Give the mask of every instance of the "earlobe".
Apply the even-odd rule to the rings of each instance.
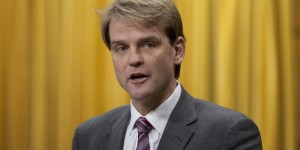
[[[174,46],[175,52],[174,62],[176,65],[180,65],[182,63],[184,56],[186,47],[185,43],[185,39],[183,37],[179,36],[177,39],[177,40]]]

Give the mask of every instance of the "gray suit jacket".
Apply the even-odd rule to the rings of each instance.
[[[203,100],[196,99],[191,96],[183,89],[179,100],[172,113],[169,119],[159,144],[158,150],[241,150],[258,150],[262,149],[262,144],[260,134],[258,129],[254,122],[242,114],[234,111],[211,103]],[[102,115],[89,120],[77,127],[73,139],[72,150],[122,150],[126,129],[130,119],[130,106],[128,105],[110,111]]]

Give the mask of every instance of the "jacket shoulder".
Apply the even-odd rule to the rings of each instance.
[[[119,125],[120,123],[124,121],[129,120],[130,113],[130,109],[129,104],[125,106],[119,107],[107,112],[103,114],[90,119],[79,125],[76,129],[73,138],[72,144],[72,148],[73,150],[82,149],[90,149],[93,147],[99,147],[96,145],[99,145],[98,140],[104,137],[110,133],[112,129]],[[105,143],[109,139],[105,138],[104,140],[99,140]],[[106,145],[101,145],[104,146]]]
[[[205,141],[205,143],[211,143],[216,146],[216,149],[233,149],[238,145],[243,149],[261,149],[262,145],[261,144],[260,132],[255,122],[245,115],[241,113],[207,101],[198,99],[194,99],[195,104],[195,108],[197,116],[196,126],[195,127],[196,131],[201,131],[202,135],[206,135],[205,137],[209,139],[215,139],[210,141]],[[196,137],[201,136],[200,134],[196,134]]]
[[[111,110],[101,115],[97,116],[94,117],[84,122],[77,127],[80,129],[86,129],[103,128],[101,129],[111,127],[111,123],[112,124],[120,119],[120,115],[124,115],[127,113],[129,114],[130,107],[129,105],[125,105]]]
[[[199,99],[194,98],[196,112],[198,116],[202,116],[202,117],[206,116],[210,118],[212,119],[210,120],[220,120],[224,121],[225,120],[232,121],[238,119],[244,118],[246,117],[247,119],[247,116],[237,111],[221,106],[205,100]]]

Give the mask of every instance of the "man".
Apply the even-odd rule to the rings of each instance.
[[[117,79],[121,86],[131,97],[130,105],[117,108],[102,115],[94,118],[82,124],[76,129],[72,145],[74,150],[80,149],[121,150],[140,150],[144,149],[151,150],[197,150],[201,149],[205,150],[258,149],[262,149],[262,145],[259,131],[254,122],[242,114],[203,100],[196,99],[189,95],[177,80],[180,72],[180,65],[183,61],[185,50],[185,41],[180,14],[174,4],[169,0],[116,0],[111,6],[107,8],[102,17],[102,34],[104,42],[110,50]]]

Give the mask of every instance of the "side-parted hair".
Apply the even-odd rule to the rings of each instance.
[[[163,29],[169,39],[170,44],[173,45],[176,41],[179,36],[184,37],[182,22],[180,14],[172,0],[116,0],[102,12],[100,12],[101,18],[101,30],[103,41],[110,50],[110,43],[109,26],[112,18],[117,17],[135,24],[139,26],[143,26],[147,27],[156,26]],[[175,70],[174,77],[178,80],[180,73],[180,65],[175,65]]]

